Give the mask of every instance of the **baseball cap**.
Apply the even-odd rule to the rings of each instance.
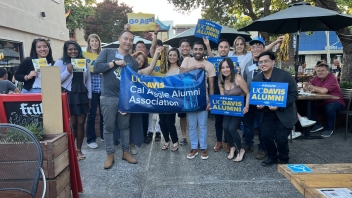
[[[249,45],[253,45],[255,43],[260,43],[264,45],[265,47],[265,42],[263,38],[259,37],[257,37],[253,38],[250,42],[249,40]]]

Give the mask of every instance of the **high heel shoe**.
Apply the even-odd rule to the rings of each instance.
[[[170,142],[170,141],[166,143],[162,146],[162,150],[167,150],[169,148]]]
[[[175,142],[177,143],[173,144],[171,151],[175,152],[176,151],[178,150],[179,146],[179,142]]]
[[[234,157],[236,149],[236,147],[231,147],[230,150],[228,157],[229,161],[230,160]]]
[[[234,162],[240,162],[244,159],[245,155],[245,151],[242,147],[242,149],[240,149],[238,153],[236,159],[235,157]],[[242,157],[241,155],[242,153]]]

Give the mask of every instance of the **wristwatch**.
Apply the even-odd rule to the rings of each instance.
[[[112,61],[114,66],[118,66],[115,61],[114,59],[113,61]]]

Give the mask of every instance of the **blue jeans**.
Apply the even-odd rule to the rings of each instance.
[[[101,139],[105,139],[103,137],[103,117],[101,112],[100,103],[100,93],[92,93],[91,105],[88,116],[87,120],[86,131],[87,142],[88,144],[96,141],[95,124],[95,120],[96,116],[97,108],[99,105],[100,115],[100,131]]]
[[[189,127],[189,133],[191,144],[191,149],[197,149],[198,147],[198,141],[201,149],[207,149],[207,133],[208,133],[207,129],[208,111],[200,111],[198,112],[193,112],[187,113],[187,119]],[[197,130],[197,126],[199,126],[199,134],[198,136]]]
[[[311,115],[312,115],[312,120],[317,121],[314,111],[319,110],[324,109],[326,118],[326,123],[325,130],[333,130],[336,116],[336,112],[339,111],[343,110],[345,106],[338,102],[333,102],[324,106],[320,105],[314,104],[312,110],[313,111]]]
[[[32,88],[29,90],[29,91],[25,89],[22,89],[21,93],[23,94],[34,93],[41,93],[41,89],[39,88],[34,88],[36,89]]]
[[[244,141],[245,145],[249,147],[253,147],[254,141],[253,142],[254,136],[254,124],[255,120],[259,125],[260,119],[260,112],[257,108],[256,105],[249,105],[249,111],[245,114],[243,119],[244,129],[244,134],[245,136]],[[262,143],[261,134],[261,130],[259,126],[259,133],[258,137],[259,141],[258,148],[260,150],[265,150],[264,146]]]

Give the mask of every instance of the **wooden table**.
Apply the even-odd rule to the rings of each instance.
[[[312,101],[330,99],[340,99],[338,98],[340,97],[327,94],[322,94],[314,93],[314,95],[307,95],[299,94],[298,100],[306,100],[307,102],[307,112],[306,114],[309,119],[311,116],[311,105]],[[304,136],[301,136],[294,139],[321,139],[324,137],[320,136],[311,136],[310,133],[310,127],[304,127]]]

